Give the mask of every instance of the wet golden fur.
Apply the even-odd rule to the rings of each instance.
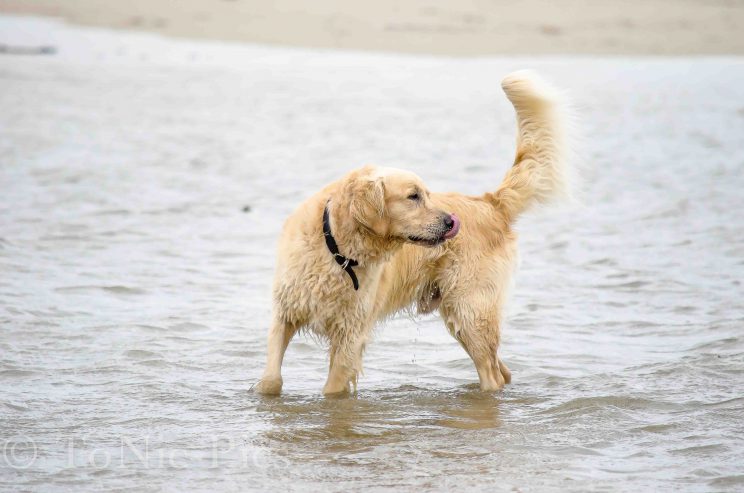
[[[518,129],[516,160],[497,190],[474,198],[455,193],[430,193],[420,178],[406,171],[369,166],[352,172],[328,186],[301,205],[286,221],[279,243],[275,280],[273,320],[268,335],[267,367],[256,388],[260,393],[277,394],[282,388],[281,365],[287,345],[298,330],[307,329],[327,340],[330,346],[330,369],[323,393],[328,394],[350,391],[362,369],[362,355],[371,332],[377,321],[415,305],[419,312],[439,311],[451,335],[460,343],[475,363],[482,391],[498,390],[511,380],[510,372],[498,355],[503,312],[517,259],[517,239],[511,224],[530,206],[564,193],[567,187],[563,108],[554,90],[528,72],[517,72],[504,79],[501,86],[516,109]],[[321,218],[328,205],[332,230],[342,254],[359,262],[354,269],[361,285],[356,292],[346,272],[337,264],[325,245]],[[411,242],[411,238],[440,239],[450,212],[461,218],[461,231],[453,238],[431,247]]]

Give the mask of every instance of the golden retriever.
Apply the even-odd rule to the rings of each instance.
[[[365,347],[376,322],[415,305],[421,314],[438,309],[448,330],[473,360],[482,391],[496,391],[511,381],[511,373],[498,354],[504,308],[517,258],[517,236],[511,227],[520,214],[534,204],[547,201],[565,192],[568,186],[564,129],[565,109],[557,92],[530,72],[519,71],[507,76],[501,85],[516,111],[518,131],[515,161],[498,189],[477,197],[431,192],[417,175],[401,170],[368,166],[354,171],[327,186],[302,204],[286,221],[279,243],[273,294],[273,318],[268,335],[267,366],[255,389],[262,394],[279,394],[282,387],[281,366],[287,345],[299,329],[309,330],[329,342],[330,369],[323,391],[327,395],[356,389]]]

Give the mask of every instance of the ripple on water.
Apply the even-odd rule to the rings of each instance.
[[[708,456],[711,454],[724,454],[729,451],[729,447],[722,444],[708,444],[710,445],[705,445],[671,449],[669,453],[673,455],[692,456]]]
[[[602,396],[598,397],[584,397],[572,399],[567,402],[559,404],[548,409],[539,412],[538,414],[549,415],[580,415],[607,409],[612,408],[626,410],[647,410],[652,409],[668,411],[685,409],[684,405],[673,402],[668,402],[644,398],[623,396]]]
[[[4,402],[4,405],[8,408],[15,411],[28,411],[30,410],[28,406],[20,404],[9,402]]]
[[[4,369],[0,371],[0,378],[7,379],[20,379],[29,377],[38,376],[40,373],[37,371],[25,369]]]
[[[55,291],[62,293],[90,293],[96,291],[102,291],[113,294],[122,295],[140,295],[145,294],[148,292],[141,288],[118,285],[108,286],[85,285],[81,286],[68,286],[55,288]]]
[[[126,357],[139,360],[143,359],[158,358],[162,358],[162,356],[158,353],[151,351],[135,349],[133,350],[128,350],[123,353]]]

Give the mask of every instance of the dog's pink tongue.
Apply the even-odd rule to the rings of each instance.
[[[461,223],[459,219],[455,214],[451,214],[450,217],[453,222],[452,228],[443,236],[446,240],[454,237],[458,234],[460,227]]]

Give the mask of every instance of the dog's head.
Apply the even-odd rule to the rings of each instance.
[[[413,173],[397,169],[368,166],[349,175],[345,190],[351,216],[356,221],[379,236],[427,246],[435,246],[456,235],[461,223],[455,215],[434,207],[431,201],[429,192],[421,179]]]

